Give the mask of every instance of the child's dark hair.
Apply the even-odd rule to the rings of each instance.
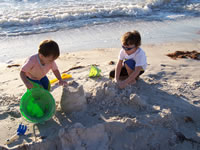
[[[139,47],[141,44],[141,37],[139,32],[135,30],[131,32],[127,32],[121,37],[121,41],[123,45],[127,46],[132,45],[136,45],[134,46]]]
[[[38,52],[44,56],[46,57],[51,56],[53,56],[55,59],[59,57],[60,53],[58,44],[54,41],[52,40],[45,40],[40,43]]]

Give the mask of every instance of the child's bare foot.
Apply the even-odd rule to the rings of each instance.
[[[132,85],[136,83],[136,80],[134,80],[129,83],[131,85]]]
[[[138,75],[135,79],[135,80],[139,80],[139,76]]]
[[[127,76],[121,76],[118,78],[122,81],[128,78],[128,74]]]

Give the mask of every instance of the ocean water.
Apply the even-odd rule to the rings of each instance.
[[[47,32],[52,32],[60,30],[67,29],[79,28],[85,26],[89,26],[99,24],[104,24],[114,22],[118,22],[124,20],[151,20],[169,20],[193,16],[200,16],[200,0],[0,0],[0,37],[9,36],[14,36],[35,34]]]
[[[140,31],[144,42],[142,43],[148,43],[172,41],[176,40],[177,41],[199,39],[199,34],[196,33],[200,30],[200,0],[0,0],[0,48],[1,52],[0,57],[0,62],[6,62],[14,58],[26,57],[31,54],[37,52],[37,48],[40,41],[49,38],[56,40],[59,44],[62,52],[66,52],[78,50],[83,50],[97,48],[116,47],[120,46],[120,37],[124,32],[136,29]]]

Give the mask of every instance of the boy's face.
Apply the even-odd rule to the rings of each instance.
[[[41,54],[39,54],[39,56],[40,60],[43,65],[46,64],[52,63],[56,58],[55,58],[52,56],[46,56],[46,57]]]
[[[122,45],[122,47],[128,55],[133,54],[137,49],[135,45]]]

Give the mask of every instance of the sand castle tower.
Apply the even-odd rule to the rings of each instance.
[[[64,113],[69,113],[78,111],[82,111],[82,110],[86,109],[86,101],[85,94],[83,88],[83,86],[81,85],[76,86],[78,87],[71,86],[63,87],[63,93],[62,91],[61,101],[60,103],[62,111],[66,112]]]

